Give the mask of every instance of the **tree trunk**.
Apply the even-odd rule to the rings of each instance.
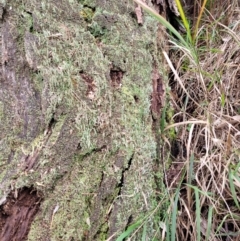
[[[142,12],[137,15],[132,1],[79,0],[29,0],[23,1],[1,0],[1,47],[0,111],[0,226],[0,240],[32,240],[114,240],[130,225],[150,214],[157,206],[156,191],[161,191],[163,173],[159,169],[159,145],[157,135],[164,88],[164,70],[161,52],[165,37],[156,20]],[[161,214],[156,212],[146,221],[148,241],[153,238],[159,225],[155,218]],[[131,239],[140,240],[141,230]]]

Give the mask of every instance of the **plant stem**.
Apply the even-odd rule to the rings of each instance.
[[[205,8],[207,1],[208,0],[204,0],[203,4],[200,10],[200,12],[198,16],[196,24],[194,28],[193,41],[194,43],[195,41],[197,34],[197,30],[198,32],[199,25],[203,12],[203,11]]]

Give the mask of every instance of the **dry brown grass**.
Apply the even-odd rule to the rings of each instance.
[[[205,240],[209,241],[222,240],[227,241],[240,240],[240,140],[240,9],[237,1],[225,1],[217,10],[211,6],[210,11],[203,18],[202,25],[199,30],[196,44],[197,50],[198,62],[188,57],[188,53],[175,47],[172,55],[164,57],[171,59],[173,74],[170,84],[172,92],[170,92],[172,105],[176,111],[173,120],[177,137],[171,148],[173,161],[172,165],[166,172],[166,182],[171,194],[175,193],[177,185],[180,185],[180,193],[178,207],[176,240],[183,241]],[[200,237],[198,232],[197,221],[197,204],[198,200],[200,205]],[[183,182],[179,184],[180,176],[185,172]],[[196,199],[196,188],[199,194],[199,200]],[[228,6],[224,10],[222,6]],[[168,140],[166,146],[170,145]]]

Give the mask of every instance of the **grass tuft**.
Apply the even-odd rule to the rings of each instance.
[[[170,52],[164,50],[163,54],[171,71],[169,75],[169,101],[168,106],[174,107],[174,113],[169,121],[165,121],[164,115],[166,111],[163,106],[163,117],[160,124],[161,128],[163,156],[162,164],[165,168],[165,180],[169,202],[174,197],[173,204],[169,204],[169,211],[161,221],[165,225],[165,229],[161,229],[163,240],[171,241],[180,240],[206,241],[211,240],[238,240],[240,236],[240,199],[239,195],[240,189],[240,157],[239,153],[240,141],[240,53],[239,49],[240,41],[240,14],[239,1],[235,0],[231,1],[221,0],[214,5],[204,0],[198,11],[196,23],[192,31],[190,24],[192,20],[188,18],[180,1],[176,0],[177,7],[188,36],[178,33],[166,20],[140,0],[133,0],[159,21],[170,33],[175,35],[176,39],[169,37]],[[169,130],[175,129],[175,140],[166,137]],[[170,158],[172,162],[170,166],[167,162]]]

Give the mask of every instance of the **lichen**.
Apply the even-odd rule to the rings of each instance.
[[[25,175],[21,167],[14,184],[18,188],[25,185],[33,185],[44,193],[44,199],[41,208],[31,227],[28,240],[45,240],[46,236],[52,240],[83,240],[96,227],[95,240],[105,239],[113,233],[109,233],[106,218],[112,219],[112,215],[116,215],[117,222],[114,228],[118,233],[124,230],[130,216],[135,220],[145,215],[156,206],[154,185],[153,162],[156,158],[156,143],[152,128],[152,120],[150,112],[150,97],[152,89],[152,77],[153,56],[154,52],[149,46],[157,46],[157,39],[155,35],[157,24],[151,17],[147,17],[143,26],[138,26],[136,21],[129,13],[134,11],[133,5],[116,1],[106,4],[102,1],[39,1],[34,0],[25,2],[25,8],[33,14],[33,22],[26,21],[26,27],[32,26],[32,34],[38,38],[39,46],[35,51],[37,71],[31,68],[31,83],[41,98],[41,108],[42,128],[38,129],[37,134],[27,142],[18,144],[19,156],[15,156],[12,165],[16,165],[21,154],[30,155],[39,147],[39,157],[32,169]],[[121,71],[122,78],[118,88],[111,85],[111,69]],[[93,15],[86,16],[81,13],[83,8],[94,9]],[[116,207],[120,207],[118,212],[107,212],[111,208],[117,211]],[[59,209],[54,214],[53,209],[58,205]],[[113,185],[103,186],[107,181]],[[152,238],[154,230],[147,235]],[[98,207],[95,200],[101,200]],[[42,137],[45,142],[39,141]],[[22,149],[27,144],[28,148]],[[116,163],[121,159],[121,164]]]

